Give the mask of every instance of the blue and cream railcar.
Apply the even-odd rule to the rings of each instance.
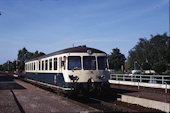
[[[61,89],[65,91],[82,90],[84,90],[101,89],[105,87],[105,84],[108,84],[108,79],[109,77],[107,69],[108,66],[107,55],[105,52],[92,48],[91,48],[84,46],[80,46],[76,47],[70,48],[65,49],[49,54],[33,59],[30,60],[25,63],[26,78],[32,80],[37,81],[46,85],[53,86],[57,88]]]

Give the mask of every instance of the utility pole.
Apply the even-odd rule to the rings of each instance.
[[[136,65],[137,61],[134,61],[134,74],[135,76]]]
[[[20,61],[21,60],[16,60],[16,73],[20,72],[19,71],[19,65],[18,65]]]

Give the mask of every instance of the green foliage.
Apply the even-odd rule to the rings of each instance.
[[[158,62],[153,65],[153,69],[154,69],[156,73],[161,74],[162,74],[162,72],[166,71],[167,66],[166,65],[163,61],[159,61],[161,62]]]
[[[126,59],[124,55],[119,52],[121,51],[117,48],[113,49],[113,52],[111,53],[112,54],[108,56],[109,64],[109,68],[111,69],[120,70],[122,65],[124,65]]]
[[[115,74],[122,74],[124,73],[120,70],[118,70],[113,73]]]
[[[5,71],[13,71],[14,69],[13,63],[10,61],[5,62],[2,66],[2,70]]]
[[[169,60],[170,56],[170,39],[165,32],[164,34],[160,35],[152,36],[151,34],[151,39],[148,40],[144,38],[140,38],[139,41],[136,46],[129,51],[128,61],[128,65],[126,65],[128,69],[130,68],[132,69],[134,65],[134,61],[137,61],[137,65],[143,69],[152,69],[154,68],[154,64],[158,62],[163,61],[164,65],[167,65],[170,59]],[[147,63],[149,64],[146,64]]]
[[[0,71],[3,71],[2,65],[0,65]]]
[[[45,53],[41,52],[39,53],[37,50],[35,53],[29,52],[24,46],[24,48],[18,51],[18,58],[17,58],[19,61],[19,70],[22,71],[24,70],[24,65],[26,61],[40,56],[45,55]]]
[[[125,68],[126,72],[127,70],[131,70],[131,65],[129,60],[128,59],[125,63]]]
[[[163,71],[163,75],[170,75],[170,70],[168,68],[164,73]]]
[[[146,62],[141,65],[141,66],[143,70],[150,70],[151,69],[151,65],[148,63]]]
[[[40,52],[36,51],[35,53],[29,52],[24,46],[24,48],[18,51],[18,56],[17,60],[12,61],[14,62],[9,61],[5,62],[1,67],[0,65],[0,70],[7,71],[11,71],[9,72],[14,71],[16,70],[16,66],[18,66],[19,71],[23,71],[24,69],[24,65],[26,61],[40,56],[45,55],[43,52]]]

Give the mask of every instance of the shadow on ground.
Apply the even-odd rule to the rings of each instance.
[[[4,74],[0,73],[0,90],[5,90],[18,89],[26,89],[26,88],[15,82],[12,77],[11,77],[6,74]]]

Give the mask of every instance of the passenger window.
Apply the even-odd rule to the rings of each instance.
[[[39,60],[39,70],[41,70],[41,62]]]
[[[29,65],[29,70],[31,70],[30,67],[31,67],[29,62],[28,67]]]
[[[52,70],[52,59],[50,59],[49,62],[49,70]]]
[[[57,70],[57,58],[54,58],[54,70]]]
[[[31,70],[33,70],[33,63],[31,63]]]
[[[45,60],[45,70],[48,70],[48,60]]]
[[[34,71],[35,69],[35,61],[34,63]]]
[[[44,61],[42,61],[42,70],[44,70]]]

